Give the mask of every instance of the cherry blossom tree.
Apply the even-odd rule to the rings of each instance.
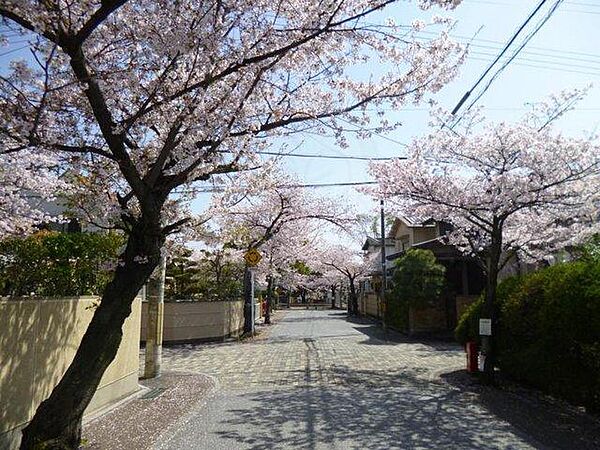
[[[345,276],[343,275],[337,270],[330,266],[325,266],[317,259],[320,256],[317,248],[317,254],[315,257],[317,274],[310,280],[309,285],[311,289],[326,292],[331,295],[332,299],[331,309],[335,309],[337,307],[336,302],[336,295],[339,291],[339,289],[345,281]]]
[[[548,102],[540,105],[517,123],[483,123],[476,116],[464,118],[465,128],[458,131],[439,128],[439,123],[434,123],[436,131],[411,143],[407,160],[395,160],[388,163],[372,165],[371,171],[378,181],[377,195],[387,197],[389,206],[400,213],[407,212],[449,222],[455,227],[449,238],[451,243],[479,258],[487,276],[487,283],[483,317],[491,319],[493,328],[497,318],[495,307],[497,282],[500,270],[518,254],[522,257],[539,260],[566,246],[577,242],[599,230],[598,213],[600,205],[600,149],[596,138],[570,138],[553,129],[555,119],[565,111],[561,106],[571,101],[581,93],[576,91],[555,96]],[[485,371],[491,381],[494,359],[492,340],[484,337]]]
[[[29,154],[60,158],[63,171],[86,182],[78,203],[97,225],[122,228],[128,237],[126,248],[69,368],[23,432],[22,448],[77,448],[80,440],[82,415],[121,342],[121,326],[131,311],[132,300],[157,265],[165,239],[190,220],[180,214],[172,195],[182,186],[205,181],[218,174],[238,171],[254,161],[253,155],[270,142],[268,138],[309,130],[335,136],[343,144],[349,123],[364,136],[393,128],[383,119],[366,109],[395,108],[421,100],[426,92],[436,91],[456,75],[456,68],[464,56],[445,31],[425,43],[413,37],[425,24],[419,20],[411,27],[378,23],[378,12],[395,0],[335,0],[327,2],[244,0],[207,1],[89,0],[62,1],[4,0],[0,6],[0,18],[8,29],[27,32],[31,39],[31,59],[14,63],[8,75],[0,77],[1,152],[26,160]],[[454,7],[458,0],[419,0],[424,10],[433,6]],[[381,67],[371,78],[359,77],[354,67]]]
[[[329,243],[329,246],[323,249],[320,260],[323,267],[333,269],[343,276],[348,285],[350,295],[348,305],[348,312],[354,315],[358,314],[358,298],[356,286],[356,282],[361,277],[367,274],[371,267],[368,261],[365,261],[362,253],[342,245]]]
[[[299,266],[308,268],[312,262],[320,241],[317,226],[314,222],[304,221],[285,228],[272,238],[261,246],[261,251],[263,258],[257,268],[257,275],[267,286],[265,323],[270,323],[270,315],[273,305],[274,290],[278,286],[283,287],[289,291],[304,288],[309,284],[310,274],[298,269]]]
[[[29,150],[18,155],[3,152],[4,143],[0,139],[0,239],[9,235],[21,235],[29,232],[37,225],[59,219],[54,215],[50,214],[47,207],[61,191],[65,195],[69,190],[69,184],[60,178],[60,172],[55,170],[58,165],[58,161],[50,155],[41,155]]]
[[[258,172],[235,177],[231,188],[215,198],[214,210],[220,225],[218,233],[229,247],[247,250],[252,249],[265,249],[267,257],[261,266],[263,270],[267,270],[265,276],[268,286],[266,323],[270,323],[270,315],[274,270],[288,270],[294,262],[301,259],[308,260],[315,241],[326,224],[342,227],[354,221],[355,217],[341,199],[330,198],[316,195],[305,188],[299,187],[299,179],[284,173],[276,166],[272,166]],[[251,330],[251,298],[248,290],[246,305],[246,332]],[[247,272],[247,279],[251,275]]]

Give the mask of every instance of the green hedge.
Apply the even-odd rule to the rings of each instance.
[[[0,241],[0,294],[4,296],[73,296],[93,294],[100,294],[110,277],[111,272],[108,266],[115,265],[119,252],[124,242],[123,237],[115,233],[64,233],[43,231],[25,238],[11,238]]]
[[[479,319],[481,315],[485,293],[485,290],[479,298],[468,307],[459,319],[455,332],[456,339],[463,345],[469,341],[475,341],[480,345],[479,326]],[[497,288],[497,308],[516,290],[518,289],[523,280],[523,277],[511,277],[502,281]]]
[[[403,256],[396,260],[392,279],[393,283],[391,291],[394,297],[401,301],[408,302],[410,306],[421,307],[428,306],[435,303],[445,285],[445,267],[437,262],[435,255],[430,250],[414,249],[408,249]]]
[[[522,277],[505,280],[499,286],[498,299],[499,325],[495,335],[499,369],[516,379],[585,406],[592,410],[600,411],[600,262],[591,259],[559,264]],[[456,332],[459,341],[463,342],[476,337],[481,300],[469,308],[459,322]]]
[[[391,293],[387,293],[387,312],[386,316],[387,324],[394,329],[404,332],[408,331],[409,323],[409,308],[410,306],[408,302],[400,299]]]
[[[392,327],[401,331],[408,331],[409,325],[409,310],[411,306],[419,308],[435,303],[445,285],[445,267],[438,263],[433,253],[429,250],[415,249],[408,249],[404,255],[395,261],[395,268],[393,273],[391,290],[386,294],[387,311],[386,316],[387,323]]]

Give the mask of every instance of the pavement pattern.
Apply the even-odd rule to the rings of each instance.
[[[415,342],[391,333],[385,334],[371,322],[364,320],[348,321],[345,313],[338,311],[291,310],[279,313],[266,338],[240,343],[184,345],[163,349],[163,366],[164,371],[206,374],[215,378],[217,385],[205,400],[197,404],[176,427],[170,427],[155,440],[153,449],[514,449],[547,448],[532,437],[491,412],[476,400],[476,395],[443,381],[440,374],[463,368],[465,359],[462,349],[453,344]]]
[[[109,412],[87,421],[83,429],[84,449],[105,450],[139,450],[151,448],[154,443],[160,440],[160,430],[177,429],[180,420],[184,420],[188,413],[201,407],[200,403],[206,398],[208,393],[215,388],[215,380],[204,375],[194,374],[168,373],[158,378],[141,381],[146,388],[135,399],[130,399]]]

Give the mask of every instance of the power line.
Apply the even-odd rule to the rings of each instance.
[[[257,151],[253,153],[264,155],[268,155],[284,157],[310,158],[321,159],[346,160],[376,161],[387,161],[397,159],[406,159],[406,156],[384,157],[371,157],[353,156],[331,155],[316,154],[298,153],[283,153],[271,151]],[[232,151],[228,150],[217,150],[216,153],[232,153]]]
[[[471,94],[474,89],[479,85],[491,70],[493,67],[508,50],[512,43],[516,40],[518,36],[546,2],[548,0],[541,0],[537,6],[517,30],[509,40],[502,50],[484,72],[475,83],[470,90],[467,91],[452,111],[453,116],[457,113],[460,108]]]
[[[257,151],[256,154],[267,155],[280,156],[285,157],[308,158],[324,159],[345,160],[377,161],[384,161],[396,159],[402,159],[406,157],[369,157],[349,156],[327,155],[313,154],[291,153],[283,153],[264,151]]]
[[[27,48],[30,46],[26,45],[28,46],[24,46],[9,50],[5,52],[0,53],[0,57],[16,52],[20,50],[22,50]]]
[[[365,131],[370,133],[381,138],[389,141],[396,144],[400,145],[404,147],[409,147],[409,145],[405,143],[396,140],[380,133],[375,132],[364,127],[353,123],[352,122],[347,120],[340,117],[338,117],[338,119],[357,128],[359,130]]]
[[[516,62],[514,65],[525,67],[529,67],[533,68],[551,70],[560,72],[573,73],[587,75],[591,75],[600,76],[600,72],[590,72],[578,70],[564,69],[555,67],[540,65],[525,63]],[[490,60],[486,58],[469,57],[470,61],[471,60],[481,61],[486,62]]]
[[[514,64],[520,66],[545,69],[568,73],[573,73],[596,76],[600,76],[600,55],[595,55],[586,53],[569,51],[563,51],[533,46],[529,48],[536,48],[546,52],[555,52],[558,54],[551,54],[527,51],[522,51],[521,54],[526,55],[532,55],[547,58],[553,58],[562,60],[560,61],[555,61],[544,59],[531,58],[524,56],[520,56],[516,58]],[[470,51],[468,57],[469,60],[488,61],[490,59],[473,57],[472,55],[490,56],[494,55],[484,51]],[[479,48],[497,50],[498,48],[490,45],[474,44],[469,42],[469,46]],[[560,62],[563,60],[579,61],[587,63],[586,65]],[[593,58],[597,58],[597,60],[572,56],[564,56],[569,54],[578,55],[584,55]],[[495,41],[484,39],[472,39],[475,41],[495,43]],[[427,37],[415,36],[419,39],[427,41],[432,39]],[[424,33],[437,34],[433,32],[421,32]],[[589,70],[577,70],[577,68],[584,69]],[[461,39],[463,37],[453,36]]]
[[[277,186],[278,189],[292,189],[309,188],[313,189],[316,188],[339,187],[361,186],[379,184],[375,181],[359,181],[357,182],[347,182],[325,183],[299,184],[294,184]],[[190,194],[213,193],[224,192],[225,188],[225,185],[215,185],[205,188],[197,188],[174,191],[174,193],[181,194]]]
[[[515,58],[515,64],[520,63],[520,61],[527,63],[542,64],[549,64],[551,68],[561,71],[570,68],[574,68],[587,69],[591,70],[590,74],[600,73],[600,66],[595,66],[576,64],[575,63],[565,64],[559,63],[555,61],[551,61],[540,59],[535,59],[520,57]],[[470,53],[474,55],[487,56],[492,56],[491,54],[486,52],[480,51],[474,51]]]
[[[561,4],[563,0],[556,0],[555,2],[546,15],[526,37],[524,40],[513,53],[510,58],[503,63],[503,64],[495,73],[475,99],[468,105],[467,111],[471,109],[474,105],[487,91],[496,79],[516,57],[519,53],[547,22],[553,15]],[[543,0],[542,3],[546,1],[547,0]]]
[[[530,46],[529,48],[539,51],[526,50],[521,53],[524,55],[539,56],[549,58],[553,58],[563,60],[570,60],[595,64],[600,64],[600,54],[595,54],[566,50],[562,50],[543,47]],[[463,36],[450,34],[449,36],[460,42],[468,43],[469,47],[474,47],[486,49],[499,50],[502,46],[471,43],[473,42],[480,42],[490,44],[504,44],[498,41],[478,38],[470,38]],[[430,36],[415,36],[416,38],[428,41],[433,40],[437,33],[428,31],[420,31],[419,34],[425,34]],[[568,55],[577,55],[575,56],[566,56]]]
[[[514,4],[509,3],[505,2],[501,2],[488,0],[466,0],[470,3],[487,4],[491,5],[504,6],[514,6]],[[560,11],[567,13],[576,13],[597,15],[600,14],[600,11],[595,11],[579,9],[571,9],[567,8]],[[589,3],[578,2],[574,2],[566,1],[565,4],[576,6],[591,7],[600,7],[600,5]]]

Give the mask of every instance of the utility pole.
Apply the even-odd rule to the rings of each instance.
[[[145,355],[144,378],[154,378],[160,375],[161,371],[163,332],[164,304],[165,272],[166,272],[166,259],[163,254],[160,259],[157,267],[147,283],[146,293],[147,303],[147,319],[146,340]]]
[[[255,327],[254,318],[254,272],[252,268],[246,265],[244,276],[244,319],[245,317],[244,326],[244,332],[254,334]]]
[[[386,298],[387,282],[386,259],[385,225],[384,206],[384,202],[383,197],[380,201],[380,215],[381,237],[381,267],[382,271],[381,294],[381,303],[383,307],[382,321],[384,330],[386,330],[387,326],[387,305]]]

